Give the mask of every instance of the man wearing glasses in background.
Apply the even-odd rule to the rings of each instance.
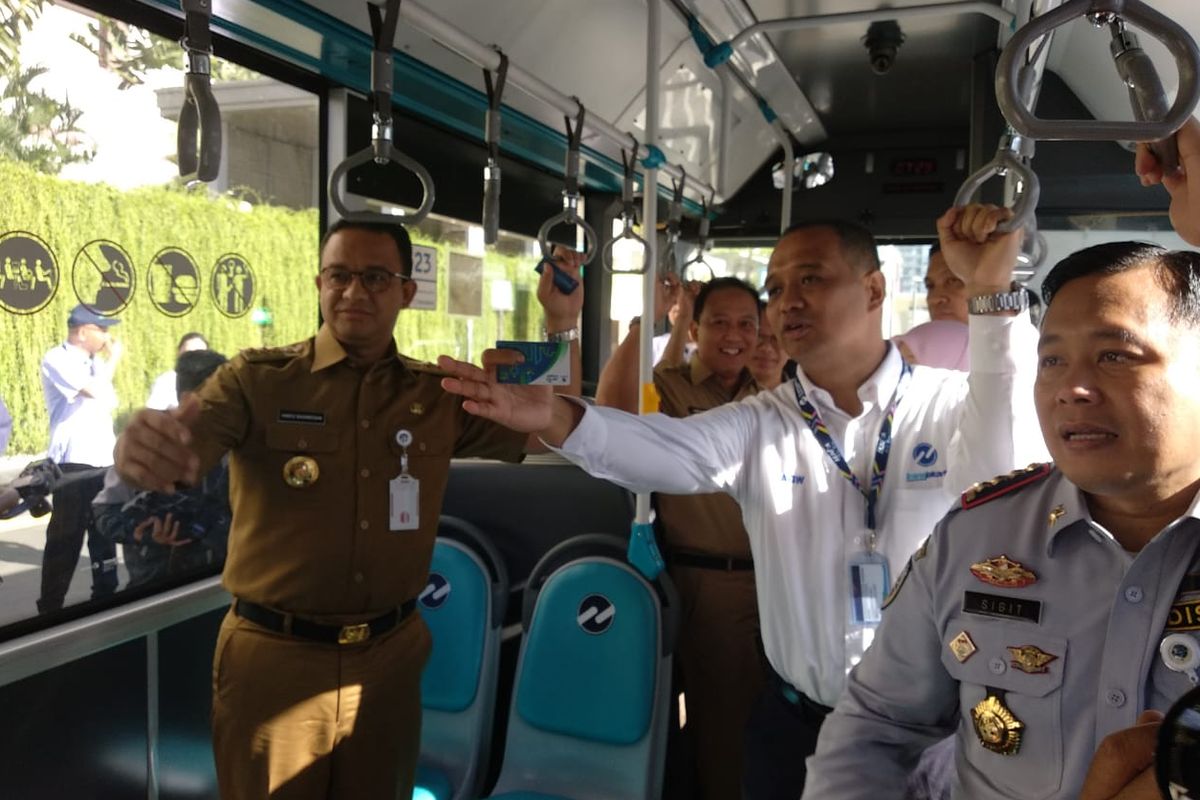
[[[230,454],[230,495],[233,517],[223,582],[236,599],[218,635],[214,660],[213,738],[222,798],[345,798],[410,797],[419,747],[420,675],[430,650],[430,633],[415,610],[415,599],[425,585],[451,457],[476,456],[519,461],[527,437],[470,415],[439,386],[440,370],[400,355],[392,336],[397,317],[416,294],[409,234],[398,224],[338,221],[331,227],[322,240],[317,284],[324,323],[314,338],[287,347],[246,351],[219,370],[178,410],[138,412],[117,445],[117,470],[126,481],[145,490],[172,491],[178,481],[193,485],[227,450]],[[549,339],[572,342],[572,385],[562,389],[578,393],[577,321],[584,293],[560,294],[545,269],[538,291]],[[560,269],[578,278],[579,254],[565,252],[556,258]]]

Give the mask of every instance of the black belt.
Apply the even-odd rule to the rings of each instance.
[[[753,560],[748,558],[733,557],[685,552],[670,552],[669,557],[670,562],[676,565],[695,568],[722,571],[748,571],[754,568]]]
[[[819,727],[823,720],[833,709],[816,701],[797,689],[776,673],[772,676],[781,696],[799,712],[802,717],[815,727]]]
[[[256,624],[276,632],[321,642],[341,644],[356,644],[384,634],[394,628],[415,610],[416,601],[411,599],[402,604],[399,608],[362,623],[343,625],[322,624],[279,612],[238,598],[234,602],[232,608],[234,614]]]

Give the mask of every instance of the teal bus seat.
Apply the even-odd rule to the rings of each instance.
[[[500,637],[508,591],[508,577],[502,558],[478,528],[462,520],[444,515],[440,520],[429,577],[418,599],[419,609],[432,635],[432,649],[421,683],[423,713],[420,756],[413,800],[465,800],[479,798],[486,773],[493,724],[500,651]]]
[[[678,606],[674,589],[665,575],[650,583],[625,561],[626,544],[616,537],[589,535],[567,540],[547,553],[530,574],[523,600],[524,638],[519,656],[503,762],[491,800],[656,800],[661,795],[670,697],[671,659]]]

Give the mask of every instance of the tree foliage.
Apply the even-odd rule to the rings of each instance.
[[[30,30],[46,4],[48,0],[0,0],[0,67],[5,67],[19,60],[19,51],[22,35]]]
[[[23,68],[18,60],[10,60],[0,68],[0,157],[26,163],[43,173],[58,174],[66,164],[91,161],[95,153],[87,147],[87,139],[79,124],[82,112],[70,104],[69,98],[61,101],[31,86],[32,82],[48,70],[41,66]]]

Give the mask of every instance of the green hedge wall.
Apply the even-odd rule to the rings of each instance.
[[[266,205],[247,206],[236,199],[164,186],[122,191],[107,185],[68,181],[38,173],[26,165],[0,160],[0,235],[17,229],[34,233],[50,246],[61,276],[55,298],[37,314],[17,315],[0,309],[0,393],[14,418],[14,431],[6,455],[40,453],[48,444],[48,420],[42,396],[39,367],[44,352],[65,340],[67,312],[78,302],[71,284],[71,266],[79,250],[94,239],[109,239],[126,249],[138,274],[133,301],[119,316],[123,323],[113,330],[125,346],[125,357],[114,380],[119,397],[118,422],[144,403],[155,376],[172,367],[177,340],[187,331],[201,331],[216,349],[231,355],[242,348],[289,343],[312,336],[318,324],[317,293],[312,281],[317,268],[318,217],[315,209],[300,211]],[[475,319],[447,315],[447,265],[451,247],[413,232],[414,243],[434,246],[438,252],[438,311],[402,311],[397,326],[397,344],[404,353],[428,360],[443,352],[474,359],[498,338],[538,338],[542,316],[535,297],[536,278],[530,261],[488,253],[484,259],[483,316]],[[195,259],[202,278],[201,300],[193,311],[180,318],[165,317],[150,302],[147,272],[152,257],[166,246],[180,247]],[[253,268],[257,290],[256,306],[265,302],[273,314],[272,326],[256,327],[249,314],[233,320],[221,314],[208,297],[209,274],[218,256],[232,252],[242,255]],[[490,304],[491,280],[509,279],[515,286],[515,311],[504,315],[502,327]]]

